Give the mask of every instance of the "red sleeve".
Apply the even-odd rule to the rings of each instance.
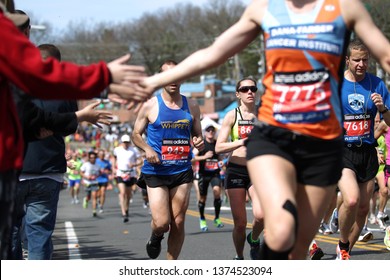
[[[53,99],[88,99],[99,95],[110,83],[110,73],[105,63],[101,62],[87,66],[79,66],[75,64],[67,62],[59,62],[54,59],[42,60],[40,52],[16,27],[12,22],[5,17],[0,10],[0,73],[17,86],[24,91],[40,98]]]

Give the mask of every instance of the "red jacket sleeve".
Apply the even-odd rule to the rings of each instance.
[[[7,19],[0,10],[0,74],[20,88],[24,91],[40,98],[51,99],[88,99],[99,95],[110,83],[110,73],[105,63],[101,62],[87,66],[79,66],[75,64],[67,62],[59,62],[54,59],[42,60],[40,52],[16,27],[11,21]]]

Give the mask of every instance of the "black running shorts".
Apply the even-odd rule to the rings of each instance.
[[[357,179],[358,183],[363,183],[369,181],[375,177],[377,173],[379,167],[377,153],[376,149],[374,145],[363,145],[359,147],[355,146],[349,147],[345,145],[344,152],[344,157],[343,159],[345,168],[349,168],[355,172]]]
[[[279,156],[289,161],[295,166],[298,183],[306,185],[322,186],[324,187],[336,184],[341,177],[343,165],[342,157],[344,144],[341,135],[339,138],[331,140],[324,140],[317,138],[297,134],[285,129],[261,123],[260,125],[255,125],[250,135],[246,144],[247,150],[247,159],[248,161],[258,156],[270,154]],[[267,170],[259,170],[259,172],[267,172]]]
[[[248,171],[246,166],[240,165],[233,163],[228,163],[226,170],[225,179],[224,184],[225,182],[225,189],[233,189],[242,188],[248,190],[251,185],[251,183]]]
[[[193,181],[193,172],[192,168],[187,171],[182,172],[177,174],[168,175],[164,175],[146,174],[142,173],[143,176],[147,186],[151,188],[161,187],[165,186],[169,188],[167,189],[172,189],[179,186],[183,184],[192,183]]]

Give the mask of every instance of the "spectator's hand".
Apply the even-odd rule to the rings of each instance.
[[[112,117],[112,113],[107,111],[101,110],[95,110],[95,108],[100,104],[100,100],[90,104],[81,110],[77,111],[76,114],[77,118],[79,122],[84,121],[88,122],[97,126],[101,129],[101,124],[110,125],[111,123]]]
[[[151,94],[141,88],[139,91],[140,87],[136,87],[133,83],[112,84],[114,83],[110,84],[108,88],[109,92],[108,97],[111,101],[123,104],[127,104],[132,101],[137,102],[144,102],[148,99],[150,98]]]
[[[127,54],[113,61],[108,63],[107,66],[110,71],[112,79],[112,82],[116,84],[120,84],[124,82],[135,83],[140,82],[142,78],[146,76],[145,72],[145,68],[143,66],[129,65],[125,64],[130,60],[131,55]]]
[[[127,101],[132,101],[143,102],[147,100],[151,96],[153,92],[148,91],[137,85],[140,82],[146,77],[144,66],[128,65],[124,63],[128,62],[131,56],[127,54],[107,64],[111,74],[112,82],[109,86],[110,99],[115,102],[124,103]],[[111,95],[115,93],[115,96]]]

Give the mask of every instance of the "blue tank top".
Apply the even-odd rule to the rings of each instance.
[[[190,143],[193,120],[191,115],[186,97],[182,96],[182,107],[179,109],[171,109],[166,106],[161,95],[157,96],[159,111],[156,121],[153,123],[149,123],[147,129],[147,143],[159,156],[161,164],[150,164],[146,159],[142,168],[142,172],[146,174],[165,175],[170,175],[179,173],[190,170],[192,167],[191,161],[192,157],[192,151]]]

